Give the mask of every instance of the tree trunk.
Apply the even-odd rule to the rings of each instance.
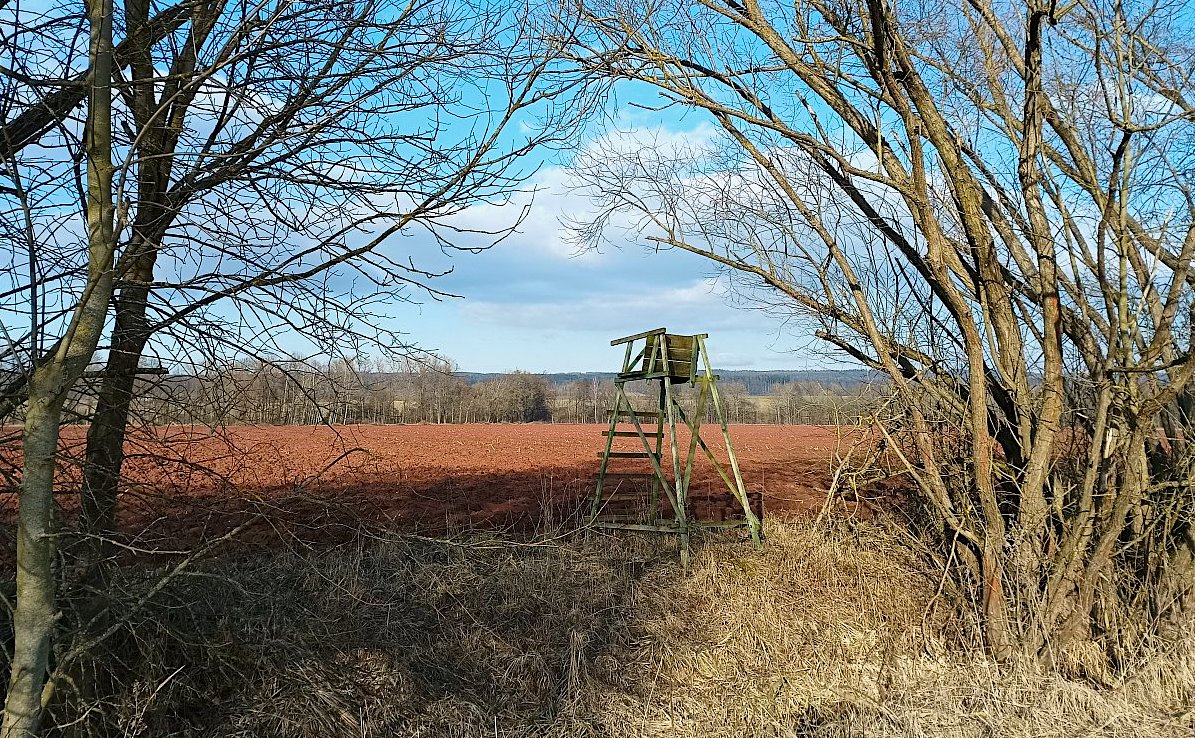
[[[104,581],[105,570],[112,553],[110,539],[116,532],[116,507],[119,481],[124,457],[123,449],[139,361],[149,336],[145,319],[147,288],[143,283],[137,282],[123,289],[116,302],[116,321],[112,347],[109,353],[95,413],[87,434],[86,459],[81,503],[83,532],[89,536],[84,563],[90,581]]]
[[[84,132],[87,172],[88,279],[56,353],[35,370],[28,391],[22,485],[20,492],[17,565],[17,603],[14,618],[14,645],[8,692],[0,738],[28,738],[36,735],[53,685],[46,683],[56,612],[53,523],[54,459],[57,448],[62,409],[67,393],[82,376],[98,344],[112,294],[112,268],[115,238],[111,121],[112,38],[112,1],[94,0],[87,7],[90,30],[89,49],[89,107]]]
[[[51,365],[38,370],[30,383],[24,435],[24,469],[20,497],[17,548],[17,605],[14,617],[15,640],[2,735],[6,738],[22,738],[36,734],[39,730],[42,702],[42,686],[47,670],[56,610],[53,564],[55,547],[52,532],[54,514],[53,481],[62,407],[59,390],[62,378],[61,365]]]

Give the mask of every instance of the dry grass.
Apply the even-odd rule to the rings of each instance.
[[[761,553],[732,538],[702,540],[690,572],[680,571],[669,541],[591,533],[526,545],[479,533],[453,542],[408,538],[363,540],[357,548],[310,555],[276,553],[213,563],[198,574],[176,580],[140,615],[122,644],[123,664],[88,674],[113,695],[63,733],[129,736],[587,736],[1180,736],[1195,732],[1195,639],[1145,660],[1120,682],[1105,688],[1035,670],[999,669],[945,631],[946,621],[924,617],[937,580],[881,526],[829,529],[794,521],[771,526],[768,546]],[[123,583],[130,595],[153,581],[153,572],[127,572]]]

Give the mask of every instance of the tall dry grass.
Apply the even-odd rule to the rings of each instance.
[[[270,553],[216,561],[169,584],[123,633],[116,653],[88,665],[74,694],[90,693],[85,713],[66,686],[57,709],[61,735],[318,737],[409,736],[902,736],[1175,736],[1195,734],[1195,636],[1144,655],[1120,677],[1084,678],[1027,667],[997,667],[974,649],[936,592],[939,576],[882,524],[820,526],[799,521],[771,524],[767,548],[758,552],[731,536],[699,540],[690,571],[680,570],[671,541],[655,538],[584,533],[527,543],[479,533],[452,540],[362,538],[355,547],[320,553]],[[121,596],[131,602],[156,580],[157,572],[129,568],[120,574]]]

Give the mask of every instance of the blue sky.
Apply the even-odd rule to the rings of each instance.
[[[654,253],[630,231],[615,238],[616,244],[597,252],[577,253],[565,222],[567,218],[584,219],[593,209],[564,165],[576,150],[540,153],[547,158],[526,186],[535,194],[516,195],[510,205],[473,207],[458,216],[459,224],[477,230],[499,230],[513,222],[524,207],[527,214],[518,231],[491,249],[478,254],[458,253],[448,257],[418,231],[387,246],[402,262],[409,253],[418,267],[433,272],[452,268],[452,274],[431,281],[434,288],[462,296],[438,301],[413,291],[417,305],[393,304],[391,327],[406,334],[410,343],[450,359],[465,371],[616,371],[623,352],[609,346],[610,339],[663,326],[677,333],[707,332],[715,366],[728,369],[830,368],[842,365],[816,350],[807,330],[761,311],[732,306],[726,281],[717,279],[712,264],[684,252]],[[652,92],[623,85],[611,104],[610,131],[593,131],[590,136],[619,135],[647,146],[676,141],[699,142],[712,134],[706,122],[636,107],[632,103],[659,102]],[[305,355],[305,340],[295,337],[280,347]],[[170,344],[157,350],[165,362],[177,348]]]
[[[453,273],[434,281],[435,288],[461,295],[462,299],[438,301],[420,297],[421,304],[403,309],[400,327],[417,346],[444,355],[466,371],[498,372],[519,369],[535,372],[617,371],[623,352],[608,345],[611,339],[663,326],[676,333],[705,333],[715,366],[726,369],[826,369],[855,368],[814,338],[811,326],[754,308],[717,275],[714,263],[678,250],[654,252],[628,222],[619,233],[606,233],[614,243],[600,252],[577,253],[567,224],[591,216],[595,209],[567,168],[568,161],[614,142],[615,147],[704,147],[722,134],[707,116],[669,104],[651,86],[623,81],[616,86],[601,124],[588,131],[588,138],[570,150],[551,152],[528,184],[535,197],[516,197],[509,207],[474,207],[460,216],[465,227],[496,230],[510,223],[522,206],[530,208],[518,232],[482,254],[457,254],[449,261],[434,248],[397,244],[414,255],[417,265],[430,270],[453,268]]]
[[[622,350],[609,347],[610,339],[662,326],[678,333],[707,332],[715,364],[722,368],[800,368],[824,365],[815,357],[793,353],[801,342],[781,331],[781,321],[762,312],[731,307],[723,293],[723,284],[710,278],[708,267],[695,257],[675,253],[647,254],[638,249],[611,250],[597,256],[574,257],[545,250],[539,233],[523,233],[482,254],[456,257],[454,273],[437,281],[437,286],[464,297],[410,307],[411,323],[403,326],[414,342],[454,360],[465,371],[612,371],[618,368]]]
[[[610,339],[662,326],[676,333],[709,333],[709,347],[717,367],[732,369],[828,368],[841,365],[812,350],[808,332],[771,314],[733,304],[743,302],[728,293],[726,280],[718,278],[711,263],[684,252],[654,252],[628,234],[625,243],[581,254],[569,240],[568,218],[583,218],[591,207],[564,166],[548,162],[531,180],[536,192],[505,207],[477,208],[463,214],[462,221],[476,228],[494,228],[511,221],[520,207],[530,201],[529,211],[518,231],[491,249],[478,254],[456,254],[450,260],[431,249],[415,250],[417,264],[434,270],[453,266],[453,273],[435,280],[433,286],[463,297],[438,301],[420,297],[421,304],[404,309],[400,326],[416,344],[446,356],[468,371],[614,371],[622,358],[621,350],[610,347]],[[700,135],[700,131],[678,127],[663,134]]]

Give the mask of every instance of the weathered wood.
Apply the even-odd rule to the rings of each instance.
[[[645,375],[666,375],[676,381],[691,382],[695,376],[697,336],[666,334],[662,336],[652,336],[647,338],[647,347],[644,352],[645,356],[651,355],[652,360],[645,359],[642,370]],[[658,345],[663,351],[654,351]]]
[[[724,438],[731,467],[734,475],[735,483],[734,491],[743,507],[746,519],[749,524],[753,541],[757,546],[761,544],[762,534],[761,527],[758,520],[756,520],[749,503],[735,453],[732,445],[725,413],[717,388],[717,382],[707,382]],[[704,352],[704,339],[698,339],[698,343]]]
[[[678,534],[680,529],[673,520],[660,520],[657,524],[626,522],[615,520],[597,520],[592,523],[593,527],[609,529]],[[727,520],[723,521],[691,521],[686,524],[689,529],[724,529],[748,527],[749,523],[745,520]]]
[[[660,334],[665,334],[667,330],[666,328],[660,328],[612,340],[609,345],[613,346],[628,343],[648,337]]]
[[[616,382],[616,399],[615,408],[610,412],[611,418],[609,427],[591,511],[591,520],[596,520],[603,503],[603,488],[607,477],[614,436],[608,434],[615,432],[619,416],[626,416],[634,426],[636,435],[640,440],[646,452],[650,452],[651,448],[637,413],[631,407],[630,399],[626,396],[624,385]],[[675,510],[677,504],[673,486],[669,482],[660,465],[657,441],[657,454],[646,456],[651,463],[655,478],[654,485],[663,490]],[[659,425],[660,413],[654,413],[655,422]],[[656,437],[662,432],[658,427],[652,437]],[[630,354],[630,345],[626,353]],[[623,410],[624,402],[627,409]]]
[[[617,399],[615,408],[609,411],[609,429],[603,432],[605,443],[591,515],[592,525],[609,528],[661,532],[679,535],[681,561],[687,565],[690,533],[693,529],[747,527],[756,545],[762,544],[762,494],[746,491],[732,446],[725,413],[704,341],[708,334],[677,335],[658,329],[614,340],[611,345],[627,344],[621,372],[615,380]],[[720,496],[688,499],[698,450],[709,460],[727,488]],[[728,450],[729,473],[700,435],[707,404],[711,405]],[[633,409],[624,385],[633,381],[658,382],[658,410],[641,412]],[[697,414],[690,420],[670,388],[681,381],[698,387]],[[611,472],[610,459],[645,459],[652,463],[652,473]],[[603,489],[607,479],[644,480],[648,485],[617,486],[616,494],[603,498]],[[613,450],[614,438],[639,438],[643,450]],[[691,434],[686,448],[681,448],[677,434],[679,420]],[[663,464],[666,426],[671,464]],[[618,430],[619,421],[633,423],[635,431]],[[659,490],[666,494],[668,506],[661,504]],[[642,424],[654,422],[649,436]],[[634,342],[642,340],[643,349],[636,352]]]
[[[643,412],[627,409],[625,410],[608,410],[606,415],[617,417],[630,417],[634,415],[638,417],[640,421],[659,421],[662,417],[661,413],[649,411]]]
[[[607,479],[614,478],[640,478],[645,480],[654,478],[654,474],[650,472],[632,472],[608,471],[604,474]],[[601,472],[597,472],[594,476],[596,477]]]

